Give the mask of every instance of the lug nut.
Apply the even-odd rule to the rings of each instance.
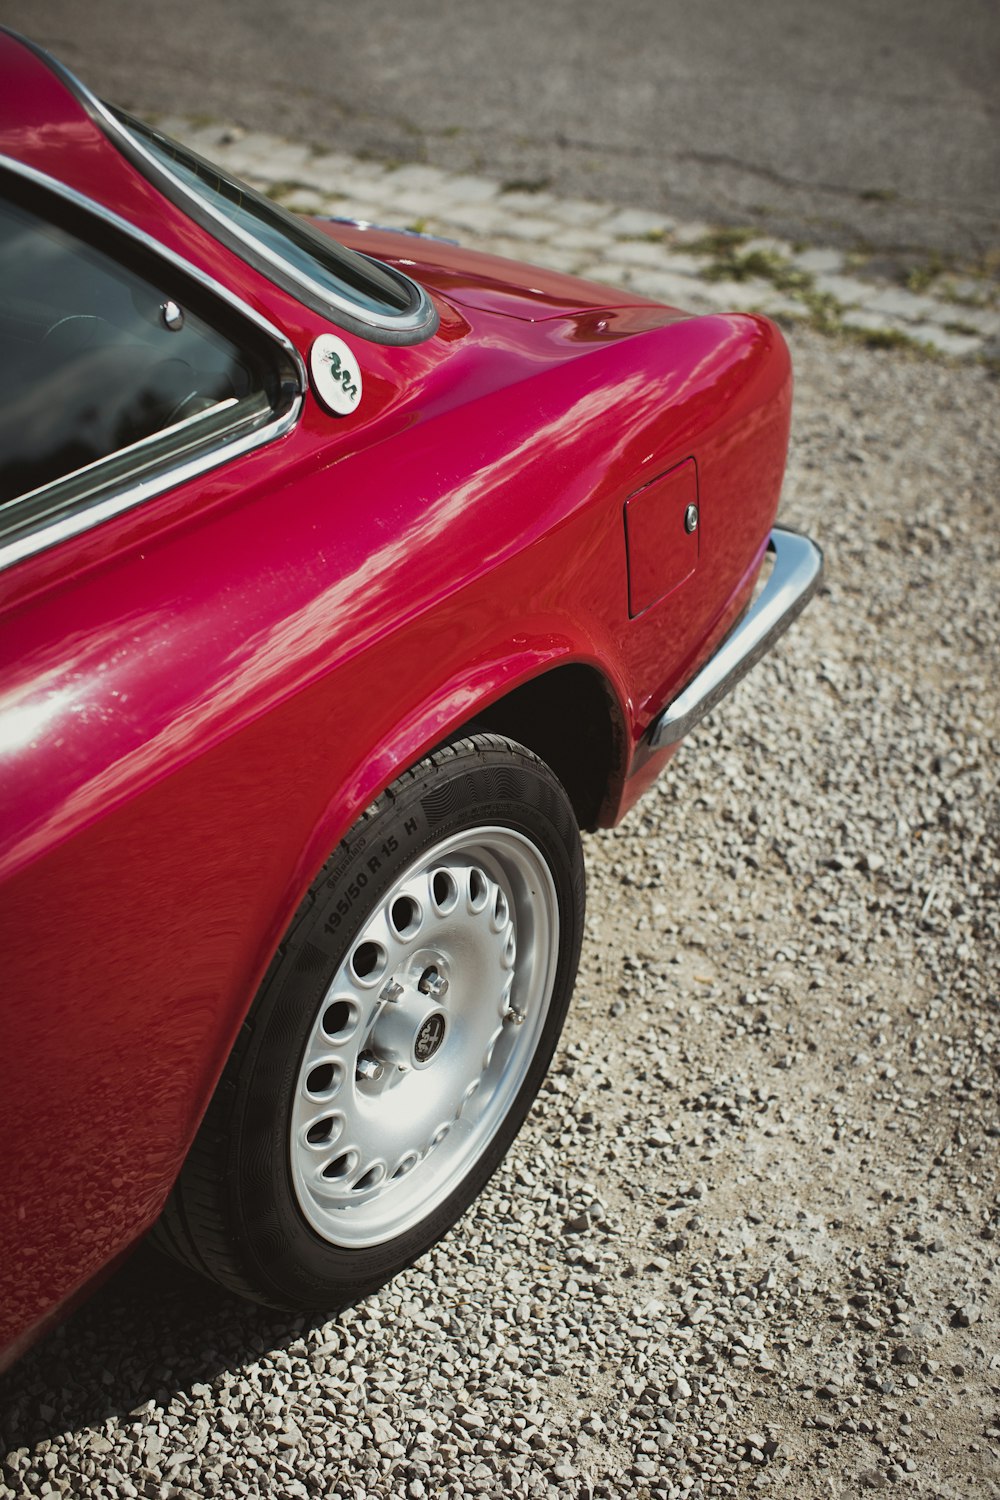
[[[447,993],[449,986],[448,980],[443,976],[439,972],[435,967],[432,966],[425,970],[419,982],[418,987],[421,993],[428,995],[440,1002]]]
[[[403,992],[403,986],[395,980],[391,978],[386,981],[381,990],[379,998],[386,1003],[394,1003],[398,1001]]]
[[[358,1057],[356,1067],[356,1076],[360,1079],[373,1082],[378,1080],[382,1077],[384,1070],[383,1064],[372,1052],[364,1052]]]

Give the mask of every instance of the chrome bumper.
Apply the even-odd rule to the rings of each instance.
[[[822,577],[823,561],[821,550],[806,536],[775,527],[770,536],[768,550],[774,553],[773,569],[762,592],[724,643],[681,693],[661,713],[650,728],[649,741],[651,749],[661,749],[676,743],[724,698],[753,665],[763,657],[810,600]]]

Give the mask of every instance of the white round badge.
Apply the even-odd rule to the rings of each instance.
[[[362,388],[362,376],[355,356],[343,340],[333,334],[323,334],[316,338],[310,351],[310,369],[316,395],[327,409],[338,415],[345,415],[354,411],[361,400]]]

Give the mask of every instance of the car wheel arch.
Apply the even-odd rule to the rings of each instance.
[[[391,737],[380,742],[349,783],[340,783],[315,824],[297,863],[271,946],[279,942],[312,879],[328,858],[330,852],[390,783],[437,747],[483,729],[522,744],[545,762],[565,787],[582,830],[602,826],[601,810],[615,804],[630,763],[631,747],[627,715],[619,687],[609,673],[593,661],[561,658],[544,663],[538,671],[520,674],[508,685],[496,680],[472,694],[460,683],[447,697],[443,692],[425,710],[398,722]],[[456,713],[441,713],[442,700],[456,705]]]
[[[464,718],[437,728],[433,740],[411,721],[392,744],[380,746],[378,771],[370,761],[352,788],[332,796],[305,841],[266,929],[258,935],[256,952],[246,954],[245,984],[235,1006],[226,1006],[226,1024],[218,1027],[216,1047],[205,1071],[203,1089],[191,1113],[184,1157],[212,1096],[250,1006],[282,945],[294,929],[304,896],[337,845],[390,783],[439,746],[483,730],[522,744],[546,764],[564,786],[581,829],[600,826],[602,809],[617,800],[628,763],[628,740],[625,715],[613,682],[597,665],[578,661],[559,661],[522,680],[495,698],[487,699]],[[162,1184],[165,1198],[173,1179]]]
[[[467,733],[474,728],[485,729],[523,744],[548,765],[566,789],[581,829],[598,827],[602,808],[617,795],[627,767],[627,739],[624,713],[610,680],[593,665],[574,662],[556,665],[518,685],[472,716],[455,734]]]

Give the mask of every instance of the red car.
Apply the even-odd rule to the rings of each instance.
[[[0,33],[0,723],[4,1209],[0,1223],[0,1343],[8,1359],[143,1234],[224,1285],[273,1306],[330,1306],[365,1293],[421,1254],[474,1199],[514,1137],[551,1058],[573,986],[585,904],[579,830],[614,825],[661,769],[679,739],[770,645],[815,589],[822,562],[810,540],[773,528],[788,439],[792,376],[781,333],[756,315],[692,317],[622,292],[413,236],[295,218],[91,94],[43,51]]]

